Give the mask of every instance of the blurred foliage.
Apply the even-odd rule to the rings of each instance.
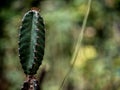
[[[64,90],[120,90],[120,45],[120,0],[92,0],[92,5],[91,9],[87,23],[86,29],[84,33],[84,38],[82,42],[82,47],[77,58],[74,68],[67,81],[64,86]],[[43,64],[40,68],[37,75],[38,79],[41,72],[42,67],[46,66],[46,73],[42,86],[41,90],[58,90],[60,84],[68,70],[72,62],[71,59],[76,41],[80,32],[83,20],[86,13],[88,0],[41,0],[38,4],[40,8],[40,12],[44,19],[46,27],[46,46],[44,59]],[[25,76],[21,67],[18,56],[18,32],[22,17],[26,11],[27,11],[34,5],[33,0],[4,0],[0,5],[0,78],[0,90],[19,90],[25,78]]]

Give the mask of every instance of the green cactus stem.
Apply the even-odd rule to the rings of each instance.
[[[45,42],[45,29],[43,21],[43,19],[40,15],[38,11],[34,9],[31,10],[26,13],[25,14],[22,20],[22,24],[19,31],[19,55],[21,64],[25,74],[28,75],[32,75],[36,74],[37,71],[42,62],[44,54]]]

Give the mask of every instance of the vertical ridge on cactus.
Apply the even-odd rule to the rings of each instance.
[[[28,75],[32,75],[36,74],[37,71],[42,62],[43,56],[44,56],[45,40],[45,29],[43,21],[43,18],[42,18],[37,10],[31,9],[33,10],[28,11],[24,16],[22,20],[22,24],[20,28],[19,35],[19,55],[21,64],[25,74]]]

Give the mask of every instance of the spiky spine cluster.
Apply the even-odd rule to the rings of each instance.
[[[22,90],[40,90],[39,83],[38,82],[34,76],[29,76],[28,74],[27,79],[24,83],[21,89]]]
[[[45,40],[45,30],[43,20],[38,11],[36,10],[31,10],[29,11],[25,14],[23,18],[21,28],[20,26],[19,39],[19,53],[20,61],[22,65],[23,71],[24,69],[25,74],[29,75],[33,75],[36,74],[36,73],[38,69],[41,64],[44,54]]]

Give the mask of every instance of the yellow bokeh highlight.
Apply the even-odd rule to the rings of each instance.
[[[83,16],[86,14],[88,8],[87,8],[86,4],[83,4],[79,6],[78,9],[78,13]]]
[[[74,67],[80,68],[84,66],[86,62],[86,61],[94,59],[97,55],[97,51],[96,51],[95,47],[91,46],[93,45],[87,45],[89,46],[85,46],[81,47],[81,48],[78,53],[78,55],[76,59],[76,61],[74,65]],[[70,62],[73,63],[73,61]]]

